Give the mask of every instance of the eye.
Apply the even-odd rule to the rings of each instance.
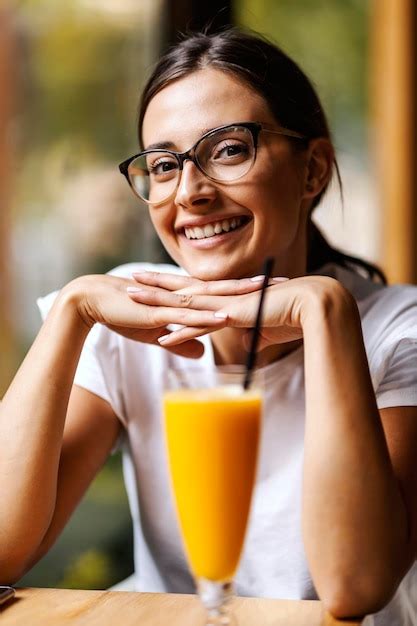
[[[225,140],[214,147],[211,159],[229,161],[234,161],[240,158],[245,157],[249,154],[249,148],[246,144],[242,142],[230,141]]]
[[[157,158],[147,164],[148,171],[151,176],[160,177],[166,177],[178,170],[178,165],[177,161],[170,156],[166,156]]]

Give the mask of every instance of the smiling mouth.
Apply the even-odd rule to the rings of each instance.
[[[250,217],[242,216],[219,220],[203,226],[198,226],[191,228],[184,228],[183,231],[187,239],[191,240],[212,238],[241,228],[247,224],[250,220]]]

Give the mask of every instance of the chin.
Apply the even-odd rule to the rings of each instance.
[[[215,268],[201,267],[192,264],[189,266],[184,268],[191,276],[200,280],[207,281],[212,281],[226,279],[231,277],[224,272],[218,271],[217,272]]]
[[[225,265],[209,263],[190,263],[181,265],[191,276],[198,279],[206,281],[212,281],[243,278],[253,275],[253,273],[244,273],[241,267],[232,267]]]

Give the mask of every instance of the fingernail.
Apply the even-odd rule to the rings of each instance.
[[[145,291],[143,289],[132,286],[128,286],[126,289],[127,292],[130,293],[136,293]]]
[[[287,277],[273,277],[271,280],[274,282],[284,282],[289,280],[289,278]]]
[[[167,335],[161,336],[158,338],[158,342],[161,344],[165,343],[170,336],[168,333]]]
[[[214,317],[221,319],[227,319],[228,315],[225,313],[221,311],[218,311],[214,313]]]
[[[251,277],[250,280],[254,282],[259,282],[264,280],[265,276],[263,275],[257,275],[259,276]]]

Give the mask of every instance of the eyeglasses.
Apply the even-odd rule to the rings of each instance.
[[[306,139],[305,136],[285,128],[274,130],[266,128],[259,122],[242,122],[215,128],[204,134],[189,150],[182,153],[170,150],[156,149],[146,150],[127,159],[119,165],[119,170],[126,178],[134,193],[147,204],[156,205],[162,204],[172,197],[177,190],[185,161],[190,159],[204,175],[212,181],[226,184],[240,179],[248,173],[254,164],[256,159],[259,134],[262,131],[299,139]]]

